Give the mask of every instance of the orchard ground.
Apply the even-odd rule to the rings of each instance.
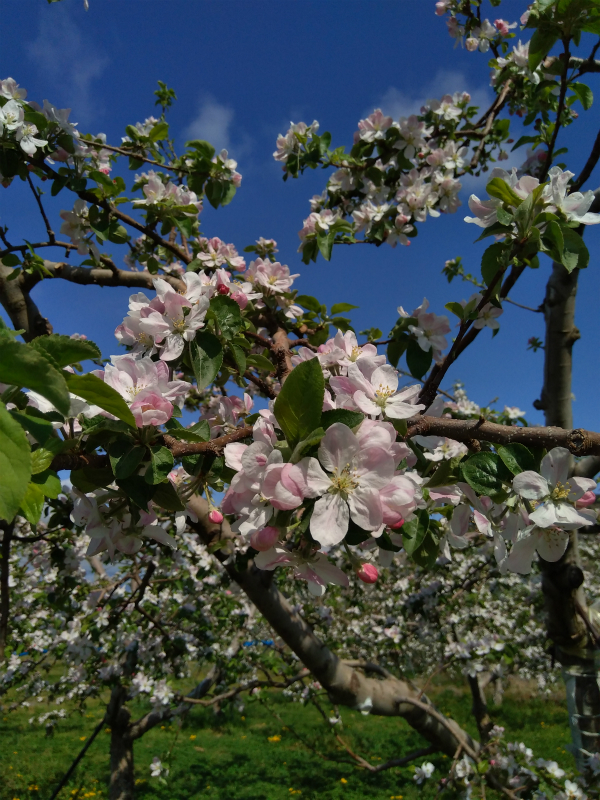
[[[282,800],[291,796],[308,800],[369,799],[373,800],[435,798],[438,779],[448,771],[448,757],[438,754],[417,759],[414,766],[429,760],[437,767],[432,779],[422,786],[416,786],[410,767],[395,768],[375,775],[357,766],[334,736],[337,732],[352,751],[375,765],[427,746],[402,718],[381,719],[342,709],[343,729],[329,730],[315,706],[301,707],[276,692],[263,693],[260,700],[246,701],[243,714],[230,707],[218,714],[211,708],[194,708],[180,727],[175,722],[156,727],[135,744],[136,796],[143,800],[193,800],[200,797],[222,800]],[[77,754],[102,717],[103,707],[98,700],[89,703],[85,716],[75,715],[58,725],[53,737],[46,737],[44,727],[28,725],[33,708],[8,713],[6,700],[0,718],[0,800],[47,800]],[[573,768],[573,759],[567,748],[570,740],[564,689],[542,697],[528,684],[512,681],[499,708],[490,703],[493,721],[509,730],[511,737],[566,768]],[[59,793],[59,800],[74,800],[107,798],[109,736],[105,729],[96,738],[68,785]],[[439,708],[476,737],[470,710],[471,700],[468,690],[440,680],[427,691]],[[150,763],[156,755],[166,763],[170,754],[170,772],[166,783],[150,777]],[[487,790],[488,800],[497,800],[494,791]],[[35,706],[35,714],[43,713],[43,703]],[[148,709],[140,704],[133,712],[143,713]],[[331,708],[325,699],[321,707],[328,713]]]

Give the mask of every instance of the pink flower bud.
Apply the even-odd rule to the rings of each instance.
[[[220,284],[217,290],[219,294],[224,295],[228,295],[230,290],[229,289],[226,284]]]
[[[213,509],[208,513],[208,518],[212,523],[217,524],[222,523],[224,518],[222,513],[218,509]]]
[[[357,577],[363,582],[367,584],[374,584],[378,579],[378,571],[376,567],[372,564],[368,563],[363,563],[356,571]]]
[[[576,501],[575,506],[578,507],[588,507],[593,505],[596,501],[597,497],[594,492],[590,490],[584,493],[584,494],[580,499]]]
[[[397,530],[401,528],[404,524],[405,521],[402,517],[399,521],[392,524],[388,524],[387,527],[393,530]]]
[[[279,536],[279,530],[272,526],[268,526],[260,530],[254,532],[251,537],[250,543],[253,548],[259,551],[267,551],[277,543]]]
[[[479,44],[479,40],[474,37],[469,37],[465,42],[466,48],[469,52],[473,52],[478,49]]]

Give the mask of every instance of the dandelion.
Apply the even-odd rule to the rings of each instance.
[[[281,736],[277,735],[273,735],[275,736],[268,737],[268,741],[271,742],[277,742],[281,741]]]

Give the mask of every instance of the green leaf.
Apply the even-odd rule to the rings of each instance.
[[[128,478],[116,481],[119,488],[141,509],[147,511],[148,507],[148,503],[152,500],[154,493],[154,487],[147,482],[142,476],[133,475]]]
[[[320,427],[313,431],[304,439],[298,442],[291,455],[290,460],[291,463],[298,463],[309,449],[318,444],[324,436],[325,432],[324,428]]]
[[[61,482],[55,471],[48,469],[38,474],[37,474],[32,477],[32,482],[39,486],[43,492],[45,497],[52,499],[56,499],[61,492],[62,489]]]
[[[433,353],[432,348],[426,351],[421,348],[416,340],[411,338],[408,343],[406,358],[407,364],[412,376],[419,380],[423,377],[431,365],[433,358]]]
[[[580,101],[584,109],[587,110],[593,105],[593,94],[591,89],[586,84],[578,83],[571,83],[570,87]]]
[[[501,460],[513,475],[517,475],[524,471],[536,471],[537,467],[537,463],[534,455],[525,445],[518,443],[514,443],[504,446],[497,446],[496,449]]]
[[[15,267],[20,265],[21,263],[20,259],[13,253],[8,253],[2,257],[1,262],[4,266],[9,267]]]
[[[512,223],[513,219],[513,215],[507,211],[501,206],[499,206],[496,211],[498,222],[503,225],[508,226]]]
[[[461,469],[464,480],[480,495],[491,496],[503,490],[502,480],[512,479],[512,477],[497,454],[489,452],[482,452],[473,455],[461,463]]]
[[[562,226],[562,232],[564,239],[564,248],[561,262],[565,267],[569,273],[576,268],[582,269],[587,267],[589,262],[589,253],[584,241],[580,235],[573,229],[566,226]]]
[[[184,510],[185,506],[179,497],[172,483],[168,481],[159,484],[156,488],[152,496],[153,502],[165,510],[174,512]]]
[[[460,303],[456,302],[448,302],[444,307],[452,313],[454,314],[462,321],[464,313],[464,308]]]
[[[42,445],[53,435],[54,429],[51,421],[46,419],[33,416],[29,414],[14,410],[12,409],[10,413],[15,420]]]
[[[98,488],[105,488],[115,480],[111,467],[106,467],[102,468],[88,468],[70,471],[70,479],[72,483],[76,488],[85,493],[93,491]]]
[[[51,464],[54,458],[55,454],[52,450],[41,447],[31,452],[31,474],[34,475],[44,472]]]
[[[504,266],[503,261],[505,253],[505,245],[501,243],[495,243],[486,249],[482,255],[481,266],[481,270],[482,276],[488,288],[496,277],[500,269]],[[497,281],[501,280],[498,277]]]
[[[497,177],[490,180],[486,186],[486,190],[490,196],[501,200],[512,206],[517,206],[521,204],[522,200],[506,182],[501,178]]]
[[[223,348],[217,337],[207,331],[198,331],[194,340],[190,344],[190,358],[198,389],[200,392],[212,383],[218,374],[223,362]]]
[[[335,315],[337,314],[346,312],[360,307],[347,303],[336,303],[331,308],[331,315]]]
[[[209,441],[210,435],[210,426],[206,420],[202,420],[195,424],[189,428],[184,428],[176,419],[172,418],[164,425],[173,437],[180,440],[196,443]]]
[[[401,339],[394,339],[387,345],[387,356],[389,361],[392,366],[397,367],[399,360],[406,350],[410,339],[407,335],[403,335]]]
[[[42,513],[45,500],[42,488],[35,483],[31,482],[27,486],[25,494],[21,500],[20,511],[25,518],[34,526],[38,523]]]
[[[296,297],[295,302],[301,306],[305,308],[318,314],[321,313],[322,307],[321,303],[315,298],[311,296],[305,295],[300,295]]]
[[[308,437],[311,432],[320,427],[325,385],[321,366],[317,358],[302,362],[290,372],[274,404],[274,414],[292,450],[298,442]]]
[[[334,230],[329,230],[325,232],[317,231],[317,241],[319,250],[325,259],[330,262],[336,233]]]
[[[343,409],[334,409],[322,412],[321,421],[321,427],[326,430],[335,423],[340,422],[352,429],[356,427],[364,420],[364,416],[362,413]]]
[[[109,455],[111,464],[115,477],[119,479],[127,478],[134,473],[142,461],[147,451],[146,447],[139,445],[133,446],[131,440],[127,439],[119,439],[111,444],[109,448]]]
[[[40,394],[51,402],[64,416],[68,416],[70,405],[69,391],[63,373],[51,364],[46,357],[32,347],[15,341],[8,341],[3,338],[0,342],[0,382],[28,388]]]
[[[460,471],[455,462],[455,459],[449,459],[441,462],[432,476],[424,486],[427,488],[434,488],[451,485],[462,479],[461,478]]]
[[[255,367],[263,371],[266,371],[270,373],[275,371],[275,368],[272,362],[266,357],[262,355],[254,354],[249,354],[246,359],[247,365]]]
[[[529,56],[528,63],[530,71],[534,71],[546,57],[558,39],[558,32],[555,28],[549,29],[544,27],[540,27],[535,30],[529,45]]]
[[[549,253],[553,259],[561,263],[562,263],[564,255],[564,238],[561,227],[556,221],[550,220],[547,224],[543,237],[544,246],[548,248]]]
[[[429,516],[427,510],[420,510],[415,518],[409,522],[405,522],[402,528],[402,536],[403,546],[407,554],[420,566],[426,568],[430,568],[434,565],[438,555],[438,540],[433,531],[429,526]]]
[[[348,530],[345,537],[345,542],[350,545],[355,546],[360,544],[368,539],[372,538],[373,534],[371,531],[367,531],[361,528],[350,518]]]
[[[59,366],[63,367],[83,361],[87,359],[101,359],[101,352],[95,343],[89,341],[72,339],[68,336],[56,334],[37,337],[30,345],[42,353],[48,353]]]
[[[209,161],[212,159],[215,153],[215,148],[208,142],[204,140],[190,140],[185,143],[185,148],[192,148],[198,151],[201,156]]]
[[[158,141],[167,137],[169,132],[169,124],[165,121],[160,121],[155,124],[151,130],[148,135],[150,140],[154,142]]]
[[[238,332],[242,326],[242,319],[239,305],[229,297],[222,295],[218,295],[210,301],[210,310],[217,322],[222,336],[226,339],[232,339]]]
[[[147,484],[155,485],[163,482],[173,468],[174,462],[173,455],[169,449],[159,445],[150,447],[151,461],[147,469],[145,475],[145,480]]]
[[[83,375],[77,375],[64,371],[64,376],[70,392],[92,404],[96,405],[112,414],[132,427],[137,428],[133,414],[120,394],[98,377],[90,373]]]
[[[9,413],[3,403],[0,404],[0,519],[12,521],[27,490],[31,474],[31,453],[30,446],[23,428]]]
[[[246,355],[244,349],[238,345],[232,343],[230,346],[235,362],[239,372],[240,376],[242,376],[246,370]]]

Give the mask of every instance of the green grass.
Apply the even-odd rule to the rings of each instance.
[[[374,775],[356,766],[335,739],[314,707],[302,707],[270,692],[267,704],[248,702],[243,716],[229,708],[216,716],[212,709],[195,708],[180,727],[173,723],[152,730],[134,745],[138,796],[141,800],[194,800],[201,797],[216,800],[281,800],[292,796],[305,800],[357,800],[364,798],[379,800],[402,796],[406,800],[435,797],[435,782],[424,788],[416,787],[407,768],[390,770]],[[102,706],[97,702],[88,706],[87,712],[60,723],[53,737],[47,738],[42,727],[28,725],[28,717],[44,712],[43,705],[13,713],[4,712],[0,717],[0,800],[47,800],[83,744],[82,737],[89,736],[102,716]],[[491,709],[494,722],[505,727],[510,741],[522,741],[534,750],[535,755],[553,759],[566,768],[573,768],[573,761],[565,746],[570,741],[564,697],[537,698],[523,688],[509,691],[501,707]],[[344,727],[340,734],[353,751],[376,764],[427,745],[401,718],[377,718],[342,709]],[[107,797],[109,734],[103,731],[95,740],[68,786],[60,794],[61,800],[89,798],[95,800]],[[463,690],[445,684],[430,691],[439,707],[476,735],[469,718],[470,698]],[[166,785],[150,778],[149,765],[155,755],[165,761],[171,749],[171,771]],[[448,767],[448,758],[437,755],[428,757],[436,766],[437,777]],[[141,705],[133,711],[139,715],[146,709]]]

